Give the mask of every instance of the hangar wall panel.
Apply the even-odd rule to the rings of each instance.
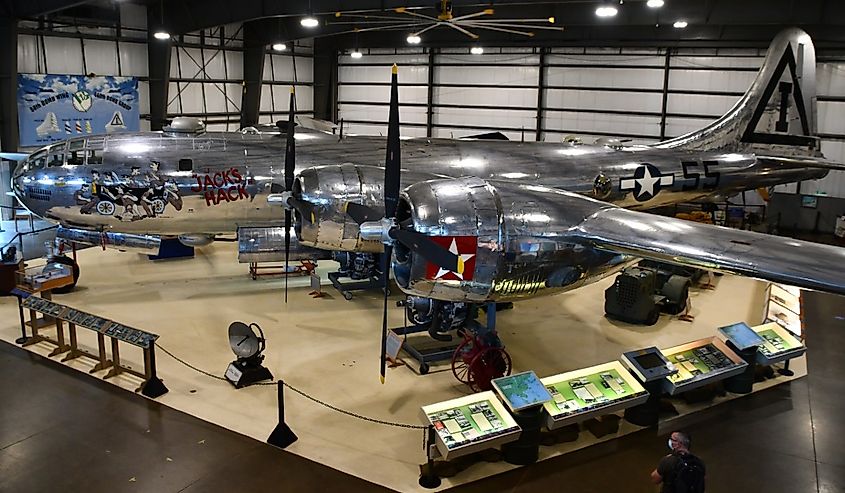
[[[344,55],[339,57],[338,115],[350,123],[345,127],[363,133],[385,134],[388,68],[394,61],[400,65],[401,122],[415,124],[403,127],[403,134],[411,136],[457,137],[497,130],[518,141],[525,127],[525,140],[534,140],[538,113],[542,117],[542,139],[556,142],[568,134],[578,134],[586,142],[605,136],[625,137],[636,143],[657,143],[661,138],[666,50],[661,48],[568,48],[549,48],[542,64],[539,49],[485,48],[484,55],[470,55],[465,48],[444,49],[433,54],[432,88],[427,87],[429,54],[424,49],[370,50],[360,60]],[[762,62],[765,49],[675,49],[670,55],[663,134],[667,139],[702,128],[727,112],[750,86]],[[839,118],[845,108],[845,63],[827,62],[818,64],[819,131],[823,138],[823,151],[829,159],[845,163],[845,119]],[[819,192],[845,197],[845,173],[831,173],[826,179],[802,185],[802,192]],[[431,114],[431,128],[426,128],[429,110]],[[798,188],[794,185],[782,188],[793,192]],[[540,89],[541,72],[545,83]],[[544,106],[536,108],[541,98]]]

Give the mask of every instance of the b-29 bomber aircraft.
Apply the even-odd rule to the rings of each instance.
[[[13,176],[13,187],[20,201],[35,214],[74,230],[126,235],[177,235],[189,244],[203,244],[216,235],[259,231],[288,233],[264,236],[264,247],[296,254],[306,247],[320,250],[385,253],[400,288],[408,294],[452,302],[511,301],[574,289],[612,274],[637,259],[644,258],[755,277],[845,295],[845,251],[838,248],[653,215],[642,211],[669,204],[729,196],[743,191],[820,178],[843,165],[824,159],[816,133],[815,54],[810,36],[798,29],[786,29],[775,38],[750,89],[724,116],[703,129],[653,145],[510,142],[501,140],[416,138],[399,140],[398,90],[394,71],[388,137],[339,136],[288,125],[281,136],[256,132],[218,133],[184,128],[185,119],[160,132],[123,133],[75,139],[46,147],[29,156]]]

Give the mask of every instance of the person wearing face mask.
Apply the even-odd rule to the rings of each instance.
[[[662,458],[657,467],[651,474],[651,478],[654,483],[661,485],[660,493],[703,493],[705,489],[706,468],[702,460],[690,452],[691,438],[688,433],[681,431],[674,431],[668,439],[668,447],[672,453]]]

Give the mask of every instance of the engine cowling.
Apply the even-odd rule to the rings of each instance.
[[[500,182],[490,182],[474,177],[456,179],[434,180],[412,184],[401,195],[396,221],[407,224],[410,219],[413,230],[426,234],[446,248],[462,257],[465,269],[463,273],[445,271],[397,243],[394,250],[393,267],[397,284],[408,294],[444,300],[476,302],[511,300],[568,290],[591,281],[623,266],[628,259],[618,255],[597,250],[580,236],[572,233],[580,222],[607,204],[575,194],[548,188]]]
[[[365,240],[360,237],[358,224],[345,213],[346,203],[355,202],[379,210],[384,210],[384,168],[363,165],[346,164],[311,167],[302,171],[294,183],[293,194],[315,206],[314,222],[304,221],[297,214],[296,231],[301,244],[327,250],[379,253],[383,251],[383,245],[380,241]],[[413,172],[403,172],[403,181],[414,182],[431,179],[435,175]]]

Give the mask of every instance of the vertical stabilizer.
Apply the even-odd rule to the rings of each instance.
[[[661,143],[656,146],[662,148],[678,148],[694,150],[715,150],[763,152],[771,154],[810,156],[820,155],[817,133],[815,50],[810,36],[801,29],[791,28],[780,32],[770,45],[759,73],[749,89],[737,103],[725,115],[707,127]]]

